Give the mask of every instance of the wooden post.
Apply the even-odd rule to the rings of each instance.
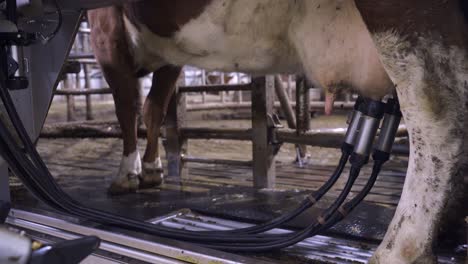
[[[168,168],[167,177],[176,178],[180,179],[188,175],[188,170],[184,161],[183,158],[187,153],[187,140],[182,135],[180,129],[185,126],[186,110],[186,101],[185,93],[180,93],[176,92],[171,99],[168,110],[165,123],[165,136],[166,140],[164,145],[166,150],[166,155],[168,163]]]
[[[72,95],[68,95],[66,96],[67,108],[67,120],[68,122],[77,120],[76,119],[75,110],[75,105],[74,96]],[[67,75],[66,75],[63,81],[63,87],[66,89],[70,89],[72,88],[70,84],[69,76]]]
[[[92,104],[91,95],[85,95],[86,99],[86,120],[94,120],[93,112],[92,109]],[[89,65],[84,63],[83,68],[85,81],[85,85],[84,89],[91,89],[91,85],[89,73]]]
[[[238,102],[240,105],[243,101],[243,91],[238,91],[237,103]],[[242,82],[241,83],[241,78],[239,73],[236,73],[237,79],[237,83],[241,84]]]
[[[202,74],[201,79],[202,77],[201,83],[202,81],[201,85],[207,85],[206,78],[206,71],[204,70],[202,70]],[[206,102],[206,96],[207,94],[204,90],[202,93],[202,104],[205,104]]]
[[[220,95],[221,97],[221,103],[222,103],[226,102],[226,92],[224,91],[222,91]],[[223,85],[225,84],[225,74],[223,73],[222,72],[220,76],[221,80],[220,84]]]
[[[274,147],[270,144],[269,139],[268,115],[273,113],[274,107],[274,76],[267,76],[269,77],[255,78],[252,83],[253,87],[252,92],[252,129],[253,167],[253,174],[254,188],[274,188],[276,179],[275,170],[275,162]]]
[[[300,135],[306,132],[310,129],[310,94],[304,76],[296,76],[296,115],[297,123],[296,121],[297,129],[297,134]],[[301,159],[305,157],[307,152],[307,146],[303,145],[299,147]]]

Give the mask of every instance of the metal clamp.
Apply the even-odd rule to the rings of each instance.
[[[274,154],[276,155],[280,149],[282,145],[282,141],[281,143],[277,138],[277,132],[276,134],[277,129],[285,127],[281,124],[279,117],[275,114],[268,114],[267,116],[268,136],[268,143],[274,146]]]

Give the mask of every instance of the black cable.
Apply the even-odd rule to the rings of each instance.
[[[360,172],[360,167],[353,166],[350,171],[348,180],[344,188],[337,199],[333,203],[321,216],[302,231],[290,234],[285,238],[270,242],[262,243],[219,243],[208,245],[208,247],[219,250],[249,252],[258,252],[275,250],[291,246],[309,237],[311,233],[315,233],[319,231],[323,225],[326,225],[326,222],[341,205],[344,202]]]
[[[30,178],[33,180],[38,178],[46,181],[41,183],[35,183],[39,186],[44,185],[49,185],[45,192],[56,191],[56,197],[60,197],[60,200],[54,202],[61,208],[68,208],[65,211],[69,212],[75,210],[81,210],[80,215],[92,219],[97,217],[102,219],[104,217],[106,221],[104,222],[110,222],[118,225],[122,224],[126,226],[130,226],[131,228],[142,229],[150,233],[158,235],[162,235],[173,238],[200,241],[206,240],[206,238],[194,232],[186,232],[188,231],[181,232],[177,230],[166,228],[162,228],[158,226],[158,228],[151,224],[144,223],[143,227],[141,222],[129,219],[123,218],[103,212],[98,211],[84,207],[80,204],[72,199],[61,190],[55,183],[45,167],[43,168],[46,170],[39,170],[36,172],[47,172],[41,177],[33,177],[30,169]],[[24,128],[21,123],[17,122],[19,119],[15,110],[11,103],[8,92],[4,89],[0,92],[11,118],[14,122],[20,136],[27,146],[32,146],[28,136],[25,132]],[[45,166],[34,148],[31,148],[32,154],[32,160],[36,161],[40,161],[39,167],[40,167]],[[25,167],[29,160],[25,161],[24,158],[22,166]],[[215,239],[214,235],[206,237]],[[224,235],[222,239],[226,238]]]
[[[247,234],[251,234],[264,232],[278,227],[296,217],[315,204],[324,196],[336,182],[338,180],[342,173],[350,155],[350,154],[343,150],[339,163],[337,167],[332,175],[317,191],[310,195],[294,210],[277,218],[271,220],[265,223],[250,227],[239,229],[223,231],[210,231],[213,232],[224,233],[241,234],[239,233]]]
[[[307,199],[305,206],[301,206],[296,209],[294,215],[287,217],[281,217],[276,221],[272,221],[266,225],[262,226],[258,229],[251,229],[248,231],[254,231],[259,232],[264,231],[277,227],[279,222],[280,224],[292,218],[301,213],[303,208],[307,206],[309,207],[311,206],[310,199]],[[19,133],[21,138],[25,139],[24,145],[31,147],[27,150],[35,154],[31,156],[35,162],[39,163],[39,166],[47,170],[46,166],[40,158],[34,147],[31,148],[32,144],[29,140],[29,136],[25,133],[24,129],[25,128],[21,129],[21,123],[14,122],[16,128]],[[341,160],[340,165],[332,178],[331,177],[332,181],[328,181],[328,184],[325,184],[324,187],[319,190],[315,196],[317,200],[331,187],[341,173],[346,162],[348,155],[344,155]],[[15,118],[13,119],[18,119],[15,109],[10,107],[6,110]],[[198,240],[202,239],[203,235],[201,236],[200,232],[197,232],[196,237],[184,237],[184,239],[193,239]],[[47,189],[55,189],[64,198],[63,194],[59,188],[53,184]],[[64,200],[73,201],[75,206],[78,205],[79,207],[83,207],[71,199],[66,199],[62,199],[62,203],[66,201]],[[10,94],[3,94],[1,95],[7,99],[4,101],[10,101],[8,98]],[[174,232],[174,230],[169,228],[162,228],[166,231]],[[181,234],[194,233],[185,231]],[[11,106],[10,102],[5,104],[8,106]],[[224,236],[220,239],[229,239]],[[178,235],[173,233],[171,236]],[[49,177],[40,177],[44,179]]]
[[[240,251],[244,252],[253,251],[268,251],[290,246],[295,244],[307,238],[318,234],[328,229],[340,221],[354,209],[365,198],[372,188],[375,183],[383,164],[387,161],[389,156],[388,153],[383,153],[378,150],[374,150],[373,159],[374,157],[374,163],[372,172],[366,184],[356,196],[348,202],[340,207],[340,204],[345,200],[340,198],[336,200],[334,204],[318,218],[322,221],[317,221],[299,233],[292,235],[287,239],[273,243],[265,244],[261,245],[257,244],[234,244],[218,243],[217,245],[213,245],[212,248],[216,249],[232,251]],[[365,159],[359,159],[355,162],[362,164],[355,164],[358,166],[353,166],[350,173],[350,178],[341,195],[344,195],[344,192],[349,193],[354,181],[359,173],[360,168],[366,163]]]
[[[16,145],[2,120],[0,127],[0,143],[2,155],[9,157],[5,159],[11,164],[13,169],[33,192],[42,200],[55,208],[68,213],[89,219],[145,232],[151,234],[184,240],[201,242],[208,247],[215,247],[212,241],[232,242],[241,240],[245,242],[257,243],[262,242],[262,247],[256,247],[252,250],[264,248],[277,248],[293,242],[318,228],[314,223],[304,230],[293,234],[281,235],[249,235],[248,232],[258,232],[263,229],[268,230],[289,217],[281,217],[276,221],[267,222],[261,228],[244,230],[245,234],[240,234],[235,238],[227,238],[225,234],[220,233],[214,234],[202,234],[198,232],[186,231],[159,226],[140,221],[111,214],[84,206],[67,195],[55,182],[30,140],[17,114],[5,85],[4,78],[1,78],[0,95],[17,132],[25,146],[25,150],[29,157]],[[343,202],[355,180],[353,176],[340,196],[324,214],[325,218],[329,218]],[[329,189],[336,177],[331,177],[331,181],[327,182],[321,190]],[[224,247],[229,250],[236,250],[236,246],[225,243]],[[339,166],[333,176],[339,175],[344,166]],[[314,197],[323,195],[321,191],[316,193]],[[351,175],[354,175],[356,170],[352,169]],[[344,159],[345,164],[348,157],[344,155]],[[304,203],[307,207],[309,202]],[[292,211],[296,213],[301,210]]]

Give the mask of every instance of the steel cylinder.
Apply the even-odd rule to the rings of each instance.
[[[379,127],[380,120],[366,115],[362,115],[360,119],[359,130],[354,146],[354,153],[356,153],[365,156],[369,156],[371,151],[372,145],[376,134]]]
[[[375,148],[381,151],[389,153],[391,152],[397,131],[400,123],[401,117],[396,115],[385,114],[383,123],[377,143]]]
[[[349,124],[348,129],[345,136],[345,142],[350,145],[354,145],[357,135],[357,131],[359,127],[359,124],[362,113],[359,111],[354,110],[352,113],[351,120]]]

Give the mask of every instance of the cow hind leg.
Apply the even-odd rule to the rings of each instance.
[[[433,250],[443,215],[447,213],[451,196],[462,180],[462,167],[464,160],[463,146],[466,132],[464,128],[468,116],[466,112],[468,71],[466,65],[468,58],[465,49],[452,45],[444,45],[431,35],[421,36],[412,43],[406,43],[404,39],[392,30],[374,35],[376,42],[382,52],[382,60],[389,74],[396,85],[405,121],[410,137],[410,151],[409,165],[402,195],[395,214],[383,240],[370,263],[437,263]]]
[[[147,128],[147,145],[145,153],[143,157],[143,168],[140,181],[140,188],[149,188],[160,185],[163,180],[163,171],[161,161],[159,154],[159,147],[158,142],[161,125],[165,116],[170,99],[175,90],[175,85],[181,70],[181,68],[173,66],[167,65],[154,72],[152,86],[144,105],[143,114],[144,122]]]
[[[137,117],[139,109],[139,83],[135,73],[134,63],[130,54],[123,23],[121,10],[117,7],[109,7],[90,11],[89,10],[88,15],[91,27],[91,42],[96,58],[102,69],[103,74],[111,89],[113,94],[115,105],[116,114],[122,131],[123,143],[123,153],[118,173],[113,178],[109,190],[109,194],[121,194],[136,191],[140,182],[138,177],[141,173],[141,159],[137,149]]]

